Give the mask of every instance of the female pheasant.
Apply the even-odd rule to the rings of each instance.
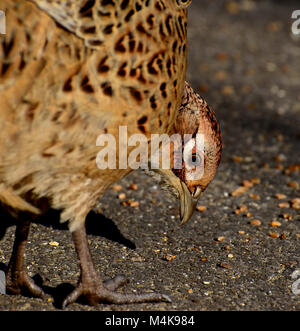
[[[81,296],[85,296],[90,305],[100,302],[123,303],[169,300],[167,296],[156,293],[138,294],[121,294],[113,291],[125,281],[121,276],[103,283],[94,267],[89,250],[85,230],[85,218],[100,197],[110,185],[130,173],[131,169],[100,170],[95,163],[99,147],[95,146],[99,134],[108,133],[118,138],[118,128],[126,125],[129,134],[140,133],[149,138],[152,133],[179,133],[180,135],[202,133],[205,138],[204,173],[201,179],[191,180],[188,176],[189,171],[184,161],[182,169],[157,170],[156,174],[174,188],[181,200],[182,221],[186,222],[193,213],[195,201],[213,178],[220,162],[221,146],[220,130],[211,108],[185,83],[186,65],[186,13],[190,0],[2,0],[0,9],[6,12],[6,34],[0,38],[0,202],[19,219],[13,251],[6,278],[8,292],[19,293],[25,289],[35,296],[42,296],[43,292],[26,273],[24,263],[25,246],[32,217],[40,214],[50,207],[61,210],[61,220],[69,223],[81,268],[81,276],[77,288],[65,299],[63,306],[74,302]]]

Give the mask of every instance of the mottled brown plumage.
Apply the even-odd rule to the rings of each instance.
[[[28,213],[39,215],[49,207],[62,210],[61,221],[68,221],[81,265],[81,279],[79,285],[65,301],[63,306],[74,301],[83,294],[91,304],[104,301],[117,303],[168,300],[166,296],[158,294],[126,295],[117,294],[113,291],[124,281],[120,277],[107,283],[101,281],[94,268],[88,248],[84,225],[86,215],[109,186],[129,173],[132,169],[99,170],[96,165],[96,157],[99,149],[96,145],[97,137],[103,133],[110,133],[118,139],[118,126],[128,126],[128,134],[143,133],[149,138],[152,133],[170,133],[189,131],[189,115],[198,117],[191,125],[206,135],[214,156],[201,183],[189,183],[182,174],[170,171],[160,172],[176,189],[181,198],[182,216],[184,223],[191,216],[193,201],[199,194],[195,187],[205,188],[212,179],[216,171],[220,156],[220,134],[212,112],[185,83],[186,63],[186,8],[190,0],[87,0],[83,1],[43,0],[2,0],[0,8],[6,12],[7,34],[0,39],[0,202],[24,221],[17,227],[15,246],[7,275],[8,290],[18,294],[24,287],[34,295],[41,296],[42,292],[25,273],[23,259],[30,220]]]
[[[103,1],[39,1],[12,1],[4,0],[7,16],[7,35],[2,38],[1,56],[2,72],[0,79],[1,115],[1,138],[2,143],[0,172],[3,183],[20,196],[32,189],[37,196],[51,196],[53,208],[64,209],[61,219],[80,224],[101,194],[113,182],[127,174],[126,170],[100,173],[95,165],[95,157],[98,150],[95,143],[98,135],[107,132],[117,136],[119,125],[127,125],[129,134],[137,132],[149,134],[155,132],[166,132],[173,124],[180,103],[186,68],[186,44],[185,9],[178,7],[174,1],[107,1],[102,5]],[[147,118],[146,123],[138,124],[141,118]],[[33,211],[25,203],[22,209]],[[72,25],[66,17],[72,17]],[[11,189],[17,184],[17,190]]]

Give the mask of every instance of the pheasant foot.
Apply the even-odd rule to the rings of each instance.
[[[126,281],[116,282],[115,279],[122,276],[116,276],[118,277],[109,280],[102,283],[99,278],[90,282],[85,282],[81,281],[74,291],[69,294],[64,301],[62,305],[63,309],[68,305],[77,301],[80,297],[85,299],[89,305],[95,306],[99,303],[124,304],[150,302],[159,302],[163,301],[167,302],[171,302],[171,299],[166,295],[158,293],[127,294],[118,293],[114,291],[114,290],[123,285],[128,282]]]
[[[6,289],[7,293],[14,294],[29,294],[35,297],[39,297],[43,298],[45,294],[44,293],[42,289],[37,285],[35,283],[32,278],[30,278],[25,270],[19,271],[14,270],[12,271],[9,270],[6,276]]]
[[[6,274],[6,292],[13,294],[30,294],[35,297],[44,297],[44,293],[42,289],[34,283],[33,279],[30,278],[25,269],[24,264],[25,249],[30,227],[30,222],[26,220],[22,221],[17,225],[16,229],[15,238],[12,255],[9,263],[8,270]]]
[[[127,294],[114,292],[117,288],[127,283],[127,279],[122,276],[117,276],[114,278],[103,282],[96,271],[89,251],[85,228],[84,224],[83,226],[73,232],[73,238],[78,257],[80,261],[81,271],[81,277],[78,286],[66,298],[63,302],[62,307],[64,308],[69,304],[76,302],[80,297],[84,297],[89,305],[95,305],[101,302],[102,303],[122,304],[129,303],[156,302],[166,301],[164,302],[171,302],[171,299],[166,295],[158,293]]]

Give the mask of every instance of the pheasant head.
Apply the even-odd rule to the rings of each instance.
[[[181,218],[182,224],[186,223],[192,216],[198,199],[215,176],[221,159],[222,141],[220,128],[215,116],[213,109],[207,105],[206,101],[193,91],[189,84],[185,83],[184,93],[182,98],[182,102],[173,128],[171,133],[175,139],[172,139],[171,154],[170,158],[172,167],[169,169],[163,169],[160,165],[160,169],[150,174],[160,181],[162,188],[172,192],[180,199]]]

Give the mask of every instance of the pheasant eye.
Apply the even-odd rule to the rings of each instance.
[[[192,155],[192,161],[193,163],[197,162],[198,155],[195,153]]]
[[[188,161],[188,166],[192,168],[192,167],[196,167],[201,165],[202,163],[202,159],[200,155],[198,154],[200,153],[194,152],[196,153],[192,153],[192,154]]]
[[[184,8],[190,5],[192,1],[193,0],[176,0],[177,4],[181,7],[185,7]]]

